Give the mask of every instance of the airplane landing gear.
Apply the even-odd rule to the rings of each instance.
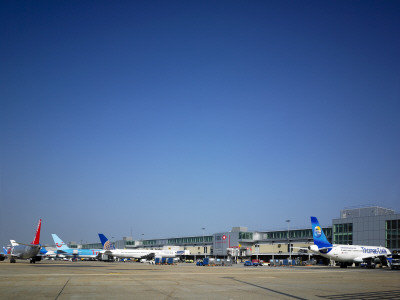
[[[368,263],[367,266],[368,269],[375,269],[376,266],[375,263]]]

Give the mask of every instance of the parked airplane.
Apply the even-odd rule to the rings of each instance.
[[[42,221],[40,218],[37,228],[36,232],[35,237],[31,244],[25,244],[19,243],[14,240],[10,240],[11,244],[11,247],[7,249],[7,255],[10,259],[10,263],[15,263],[17,259],[30,259],[30,263],[34,263],[41,260],[41,256],[38,255],[41,248],[39,241],[40,240],[41,222]]]
[[[7,248],[3,247],[3,253],[0,253],[0,261],[4,261],[7,256]]]
[[[101,254],[118,258],[129,258],[142,259],[144,258],[148,260],[153,258],[157,256],[158,257],[175,257],[179,255],[183,255],[190,254],[187,250],[183,251],[167,250],[158,250],[136,249],[115,249],[115,247],[103,234],[99,233],[99,237],[103,246],[103,250]]]
[[[77,249],[69,248],[56,234],[52,234],[53,239],[57,249],[56,254],[64,256],[70,258],[83,258],[96,259],[101,250],[102,249]]]
[[[52,250],[48,250],[44,247],[42,247],[40,251],[40,255],[43,257],[48,258],[61,258],[66,257],[60,254],[57,254],[57,251]]]
[[[327,239],[316,217],[311,217],[312,230],[313,234],[314,244],[307,248],[312,252],[340,263],[340,267],[344,268],[355,263],[366,263],[369,268],[374,268],[376,263],[381,263],[390,266],[392,258],[390,250],[384,247],[351,245],[332,245]]]

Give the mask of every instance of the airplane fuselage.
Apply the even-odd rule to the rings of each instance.
[[[102,253],[108,255],[110,255],[117,258],[137,258],[137,259],[145,257],[150,255],[166,257],[176,257],[176,251],[168,250],[147,250],[125,249],[116,249],[114,250],[105,250],[100,253]]]
[[[26,246],[24,245],[16,245],[11,248],[10,253],[12,257],[20,259],[27,259],[32,258],[37,256],[40,250],[41,246],[39,245]]]
[[[313,252],[330,259],[340,262],[349,262],[360,263],[366,260],[376,258],[383,257],[387,257],[391,255],[390,250],[384,247],[371,246],[349,245],[334,245],[329,249],[318,249],[317,245],[312,245],[309,249]]]
[[[74,249],[68,248],[70,249],[58,250],[57,249],[57,254],[60,254],[65,256],[66,257],[70,257],[87,258],[91,258],[93,259],[97,257],[98,255],[102,250],[98,249]]]

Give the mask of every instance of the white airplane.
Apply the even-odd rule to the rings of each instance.
[[[99,233],[99,237],[103,246],[104,251],[101,251],[101,254],[118,258],[126,258],[145,259],[149,260],[155,257],[167,257],[165,258],[175,257],[181,255],[188,255],[191,253],[187,250],[180,251],[170,250],[157,250],[135,249],[115,249],[115,247],[103,234]]]
[[[389,266],[390,268],[392,258],[390,250],[384,247],[352,245],[332,245],[327,239],[316,217],[311,217],[312,230],[313,234],[314,244],[307,248],[312,252],[340,263],[340,268],[345,268],[355,263],[366,263],[368,268],[374,268],[376,263],[381,263]]]
[[[8,254],[8,249],[5,247],[3,247],[3,253],[0,253],[0,261],[4,261],[6,258]]]

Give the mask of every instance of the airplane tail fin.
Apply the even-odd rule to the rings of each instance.
[[[55,234],[52,234],[52,238],[53,238],[55,245],[56,243],[57,250],[65,250],[70,248]]]
[[[330,248],[333,246],[332,245],[327,239],[316,217],[311,217],[312,230],[314,242],[314,244],[318,246],[318,248]]]
[[[36,232],[35,237],[31,244],[36,245],[38,245],[40,240],[41,224],[42,220],[40,218],[39,220]]]
[[[3,251],[6,256],[8,253],[8,251],[6,247],[3,247]]]
[[[109,241],[105,236],[103,236],[105,235],[100,233],[98,234],[104,250],[115,250],[115,248],[114,244]]]
[[[14,240],[10,240],[11,244],[12,247],[17,246],[20,244],[18,243]]]

